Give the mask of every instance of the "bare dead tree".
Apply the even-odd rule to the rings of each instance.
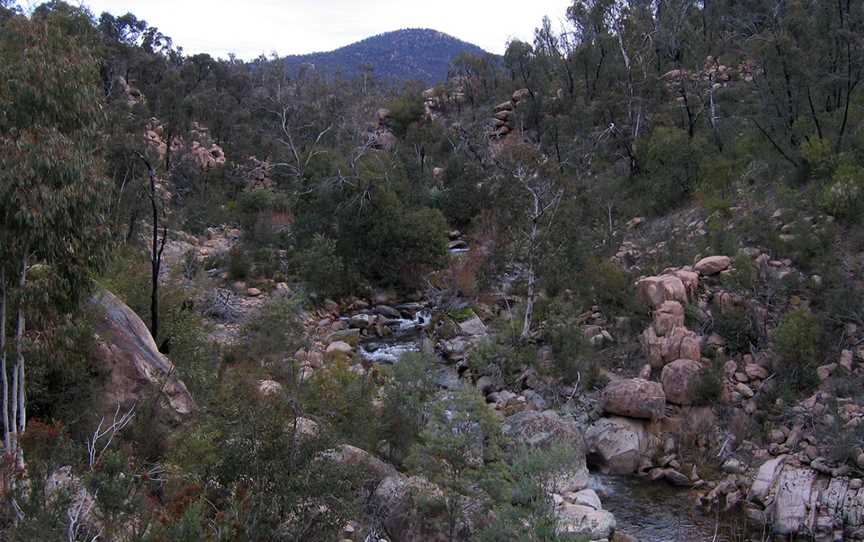
[[[159,238],[159,207],[157,202],[156,185],[157,175],[151,164],[142,153],[135,154],[143,161],[147,170],[149,179],[149,197],[151,205],[152,217],[151,264],[151,334],[154,340],[158,340],[159,326],[159,277],[161,270],[163,252],[167,241],[167,226],[163,226],[161,240]]]
[[[120,404],[118,403],[111,423],[103,428],[105,421],[105,416],[101,418],[99,423],[91,438],[87,439],[88,465],[91,471],[99,461],[104,453],[109,447],[117,434],[121,431],[134,419],[136,404],[132,405],[127,412],[120,414]]]
[[[287,168],[291,176],[302,180],[312,160],[326,151],[320,147],[321,140],[333,129],[332,123],[321,131],[309,133],[315,137],[310,138],[311,142],[306,149],[297,142],[297,131],[311,131],[314,126],[310,124],[298,126],[292,126],[292,107],[282,107],[278,113],[280,124],[281,136],[278,141],[287,147],[291,157],[291,161],[273,163],[274,167],[280,167]]]

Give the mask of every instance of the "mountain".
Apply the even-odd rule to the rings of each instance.
[[[298,67],[303,64],[312,64],[320,71],[333,74],[339,73],[349,76],[360,74],[363,64],[373,65],[375,77],[399,81],[420,80],[430,83],[436,83],[446,79],[449,65],[459,54],[465,52],[477,55],[488,54],[481,48],[451,36],[431,29],[403,29],[374,36],[330,52],[322,52],[303,55],[293,55],[285,57],[285,62],[292,67]]]

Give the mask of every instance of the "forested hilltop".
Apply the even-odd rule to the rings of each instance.
[[[423,81],[431,85],[446,80],[451,62],[461,54],[470,54],[475,56],[496,58],[479,47],[432,29],[404,29],[374,36],[329,52],[320,52],[303,55],[292,55],[284,58],[290,68],[297,69],[305,65],[313,66],[317,70],[331,75],[340,74],[345,77],[374,77],[388,82]]]
[[[91,12],[61,1],[45,2],[26,14],[13,0],[0,0],[0,364],[3,434],[0,485],[0,539],[12,541],[473,541],[864,540],[864,225],[864,3],[847,0],[573,0],[560,31],[539,20],[533,43],[511,41],[503,58],[462,52],[439,85],[395,81],[374,70],[341,74],[273,56],[248,62],[187,54],[149,20]]]

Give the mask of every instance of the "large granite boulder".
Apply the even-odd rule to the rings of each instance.
[[[694,360],[686,359],[679,359],[664,366],[661,375],[662,386],[667,400],[671,403],[681,405],[692,405],[695,401],[698,381],[702,372],[702,367],[700,363]]]
[[[616,520],[611,512],[580,504],[563,503],[555,510],[558,521],[557,529],[559,533],[571,536],[584,537],[588,540],[608,540],[616,528]]]
[[[118,405],[124,410],[152,395],[158,395],[160,410],[159,414],[163,421],[177,422],[195,409],[195,403],[187,388],[177,375],[175,366],[166,356],[160,353],[146,325],[132,310],[113,294],[105,290],[99,290],[89,301],[98,311],[95,326],[97,344],[95,356],[107,371],[108,375],[102,395],[102,411],[113,414]]]
[[[589,476],[586,464],[586,449],[585,440],[578,424],[574,421],[563,418],[552,410],[542,411],[523,411],[506,418],[502,426],[503,432],[518,446],[547,448],[553,446],[563,446],[572,452],[571,460],[563,471],[556,474],[556,490],[560,492],[577,491],[588,486]]]
[[[694,267],[696,271],[703,275],[716,275],[728,269],[731,264],[731,258],[727,256],[709,256],[699,261]]]
[[[601,410],[605,413],[633,418],[658,419],[664,416],[666,398],[663,388],[660,383],[637,378],[625,379],[610,382],[602,392],[600,402]]]
[[[679,303],[686,304],[688,299],[687,294],[687,290],[681,278],[671,274],[647,277],[639,280],[636,285],[637,295],[637,299],[642,303],[652,308],[657,308],[667,301],[678,301]]]
[[[590,426],[585,435],[586,444],[588,448],[587,461],[603,472],[609,474],[631,474],[637,472],[644,461],[654,456],[658,446],[658,439],[648,431],[648,421],[617,417],[603,417]]]

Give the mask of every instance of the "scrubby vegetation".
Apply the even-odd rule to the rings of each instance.
[[[864,6],[856,2],[770,1],[571,1],[561,31],[540,20],[533,43],[511,40],[503,58],[461,53],[436,87],[387,77],[416,69],[379,74],[365,64],[341,72],[274,57],[250,60],[187,54],[150,22],[51,0],[26,11],[9,0],[0,0],[0,340],[4,431],[0,503],[0,538],[13,541],[316,540],[607,540],[615,529],[578,482],[586,455],[599,465],[702,489],[702,505],[739,508],[757,460],[784,455],[824,476],[857,476],[864,467],[864,403],[860,397],[864,336],[861,274],[864,269],[864,132],[861,81],[864,64]],[[608,423],[625,423],[632,434],[669,415],[662,439],[645,439],[631,470],[581,435]],[[605,393],[623,382],[646,397],[636,405]],[[446,40],[447,50],[473,48]]]

